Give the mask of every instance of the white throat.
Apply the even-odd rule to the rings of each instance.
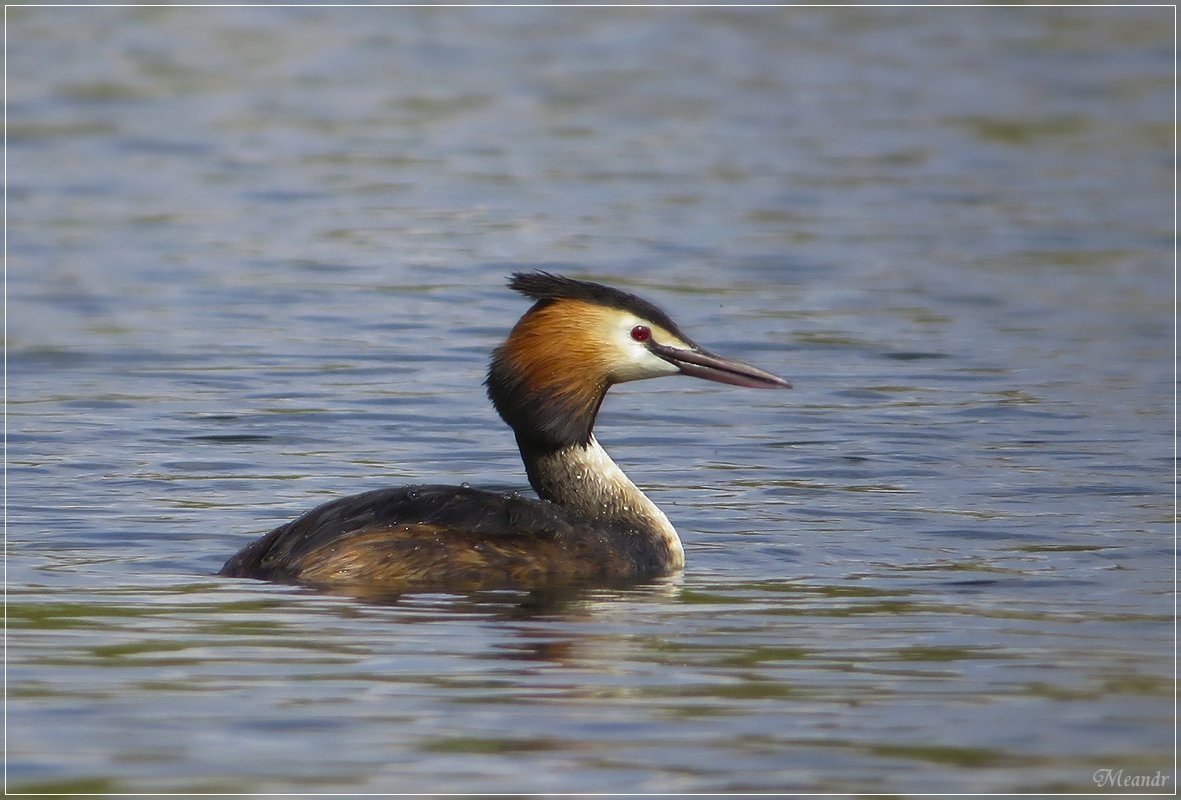
[[[666,544],[677,569],[684,565],[683,546],[676,531],[664,513],[633,483],[592,435],[587,445],[573,445],[541,457],[537,466],[541,485],[536,487],[543,498],[567,507],[571,507],[592,518],[624,522],[633,526],[644,534],[655,536]]]

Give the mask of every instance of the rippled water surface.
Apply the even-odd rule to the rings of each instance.
[[[1172,17],[1169,8],[424,9],[8,8],[7,787],[26,791],[649,791],[1093,791],[1097,769],[1174,781]],[[212,576],[228,555],[272,526],[332,496],[415,480],[525,489],[512,438],[482,397],[486,355],[527,305],[503,286],[507,272],[538,267],[608,281],[658,302],[703,344],[790,377],[794,392],[757,392],[679,379],[620,386],[605,404],[598,437],[680,528],[689,560],[683,576],[655,584],[554,597],[425,595],[385,605]]]

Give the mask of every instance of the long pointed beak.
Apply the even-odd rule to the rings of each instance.
[[[717,356],[699,348],[689,349],[671,347],[653,342],[649,345],[652,352],[661,358],[678,367],[681,373],[687,375],[721,383],[751,388],[791,388],[791,384],[778,376],[745,363]]]

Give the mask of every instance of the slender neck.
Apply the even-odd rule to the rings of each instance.
[[[665,514],[632,483],[592,436],[598,410],[611,383],[603,366],[594,360],[595,347],[576,349],[572,361],[569,344],[586,341],[585,325],[570,327],[578,318],[568,306],[540,302],[517,323],[507,340],[494,351],[486,383],[489,397],[500,416],[513,429],[531,485],[543,500],[581,514],[607,537],[620,536],[619,542],[649,565],[670,573],[685,564],[681,541]],[[555,351],[555,342],[567,345]],[[582,365],[571,371],[571,363]]]
[[[626,475],[591,434],[586,444],[572,444],[555,450],[535,451],[518,436],[518,441],[531,485],[542,499],[579,512],[587,517],[625,528],[667,549],[668,567],[679,569],[684,565],[684,553],[678,534],[665,515]]]

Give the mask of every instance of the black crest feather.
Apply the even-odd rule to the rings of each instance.
[[[510,278],[509,287],[543,304],[564,300],[579,300],[628,311],[662,327],[685,341],[690,341],[666,313],[651,303],[635,295],[604,285],[570,278],[541,271],[514,273]]]

